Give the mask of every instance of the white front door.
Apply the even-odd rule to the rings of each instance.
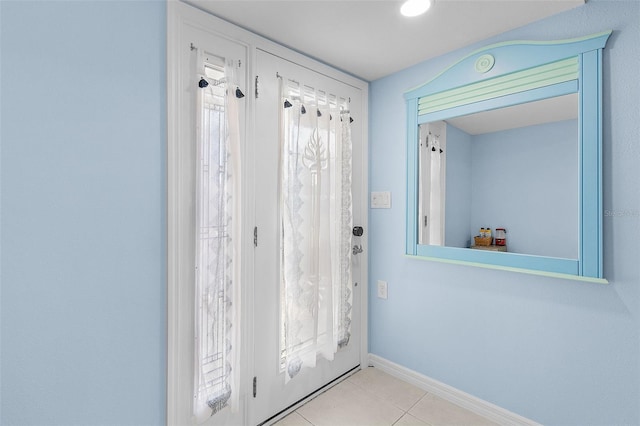
[[[349,344],[338,350],[332,362],[319,357],[315,368],[304,368],[286,384],[281,352],[281,299],[280,279],[282,223],[279,192],[281,143],[280,115],[283,109],[280,85],[295,84],[302,85],[312,91],[344,99],[354,120],[351,128],[353,148],[352,164],[353,168],[352,192],[353,196],[353,225],[361,225],[367,210],[362,207],[364,182],[362,177],[363,159],[363,95],[360,89],[258,49],[256,67],[258,79],[255,120],[255,135],[252,147],[254,158],[256,227],[257,231],[257,243],[254,253],[254,359],[255,395],[252,405],[252,423],[257,424],[263,422],[359,365],[361,358],[361,292],[364,284],[359,280],[365,263],[364,253],[348,254],[352,265],[352,306]],[[362,245],[362,237],[353,237],[353,245]],[[309,114],[317,114],[314,108]]]
[[[314,62],[297,54],[191,8],[180,2],[169,2],[168,97],[168,214],[168,270],[168,330],[167,423],[173,425],[199,424],[194,414],[196,351],[196,314],[203,311],[196,304],[198,258],[199,219],[198,182],[202,185],[202,177],[198,177],[198,126],[203,111],[198,109],[198,97],[202,92],[198,84],[198,73],[204,73],[203,64],[209,64],[212,80],[221,79],[222,64],[232,60],[237,62],[237,80],[244,94],[240,108],[241,156],[240,173],[234,176],[241,181],[242,212],[231,219],[242,223],[240,256],[242,264],[241,295],[240,318],[233,329],[240,332],[240,344],[233,347],[240,356],[240,363],[233,371],[239,379],[237,412],[224,406],[202,424],[209,425],[253,425],[261,423],[359,365],[366,354],[366,333],[362,333],[366,307],[366,235],[353,238],[353,243],[365,249],[364,253],[348,256],[352,264],[352,307],[349,345],[336,352],[334,361],[319,359],[315,368],[305,368],[286,385],[280,362],[280,233],[279,198],[280,97],[278,73],[289,81],[302,81],[307,86],[351,101],[348,106],[354,121],[351,127],[353,146],[353,225],[366,225],[366,129],[367,99],[366,84],[351,77],[343,77],[350,85],[312,70]],[[228,397],[223,390],[205,402],[215,405]],[[317,65],[327,75],[343,75],[324,66]],[[287,61],[283,57],[294,58],[306,67]],[[257,247],[253,240],[254,225],[257,230]],[[256,88],[254,78],[257,72],[259,81]]]

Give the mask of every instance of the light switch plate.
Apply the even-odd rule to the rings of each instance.
[[[388,190],[384,192],[371,192],[370,197],[370,202],[371,208],[385,208],[387,209],[391,207],[391,194]]]
[[[383,299],[387,299],[388,293],[388,288],[387,283],[386,281],[378,280],[377,283],[377,297]]]

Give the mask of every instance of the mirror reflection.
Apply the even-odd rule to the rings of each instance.
[[[420,125],[418,228],[419,243],[424,244],[497,251],[573,259],[578,259],[579,235],[579,151],[578,94],[572,94]],[[487,238],[487,228],[492,234]]]

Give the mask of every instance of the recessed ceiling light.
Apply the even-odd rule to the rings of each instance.
[[[409,17],[412,17],[420,15],[426,12],[431,6],[431,0],[408,0],[403,3],[400,10],[402,15]]]

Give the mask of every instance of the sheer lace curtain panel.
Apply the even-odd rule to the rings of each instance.
[[[352,152],[348,101],[324,91],[281,77],[282,102],[280,164],[280,180],[281,240],[281,368],[285,373],[285,382],[291,380],[305,367],[314,367],[319,356],[331,361],[339,348],[349,343],[351,315],[351,252],[352,204],[351,182],[352,178]]]
[[[194,417],[199,424],[228,405],[234,411],[238,409],[240,340],[240,260],[241,222],[238,217],[241,210],[241,177],[238,98],[235,91],[237,87],[234,62],[205,63],[201,58],[201,74],[197,75],[198,87],[197,157],[196,184],[196,253],[194,369]]]
[[[420,172],[419,185],[420,200],[419,205],[419,217],[422,222],[419,227],[420,232],[419,237],[420,244],[439,245],[445,245],[445,194],[446,174],[445,170],[446,164],[445,158],[446,140],[446,125],[444,121],[421,124],[419,130],[420,143],[419,168]]]

